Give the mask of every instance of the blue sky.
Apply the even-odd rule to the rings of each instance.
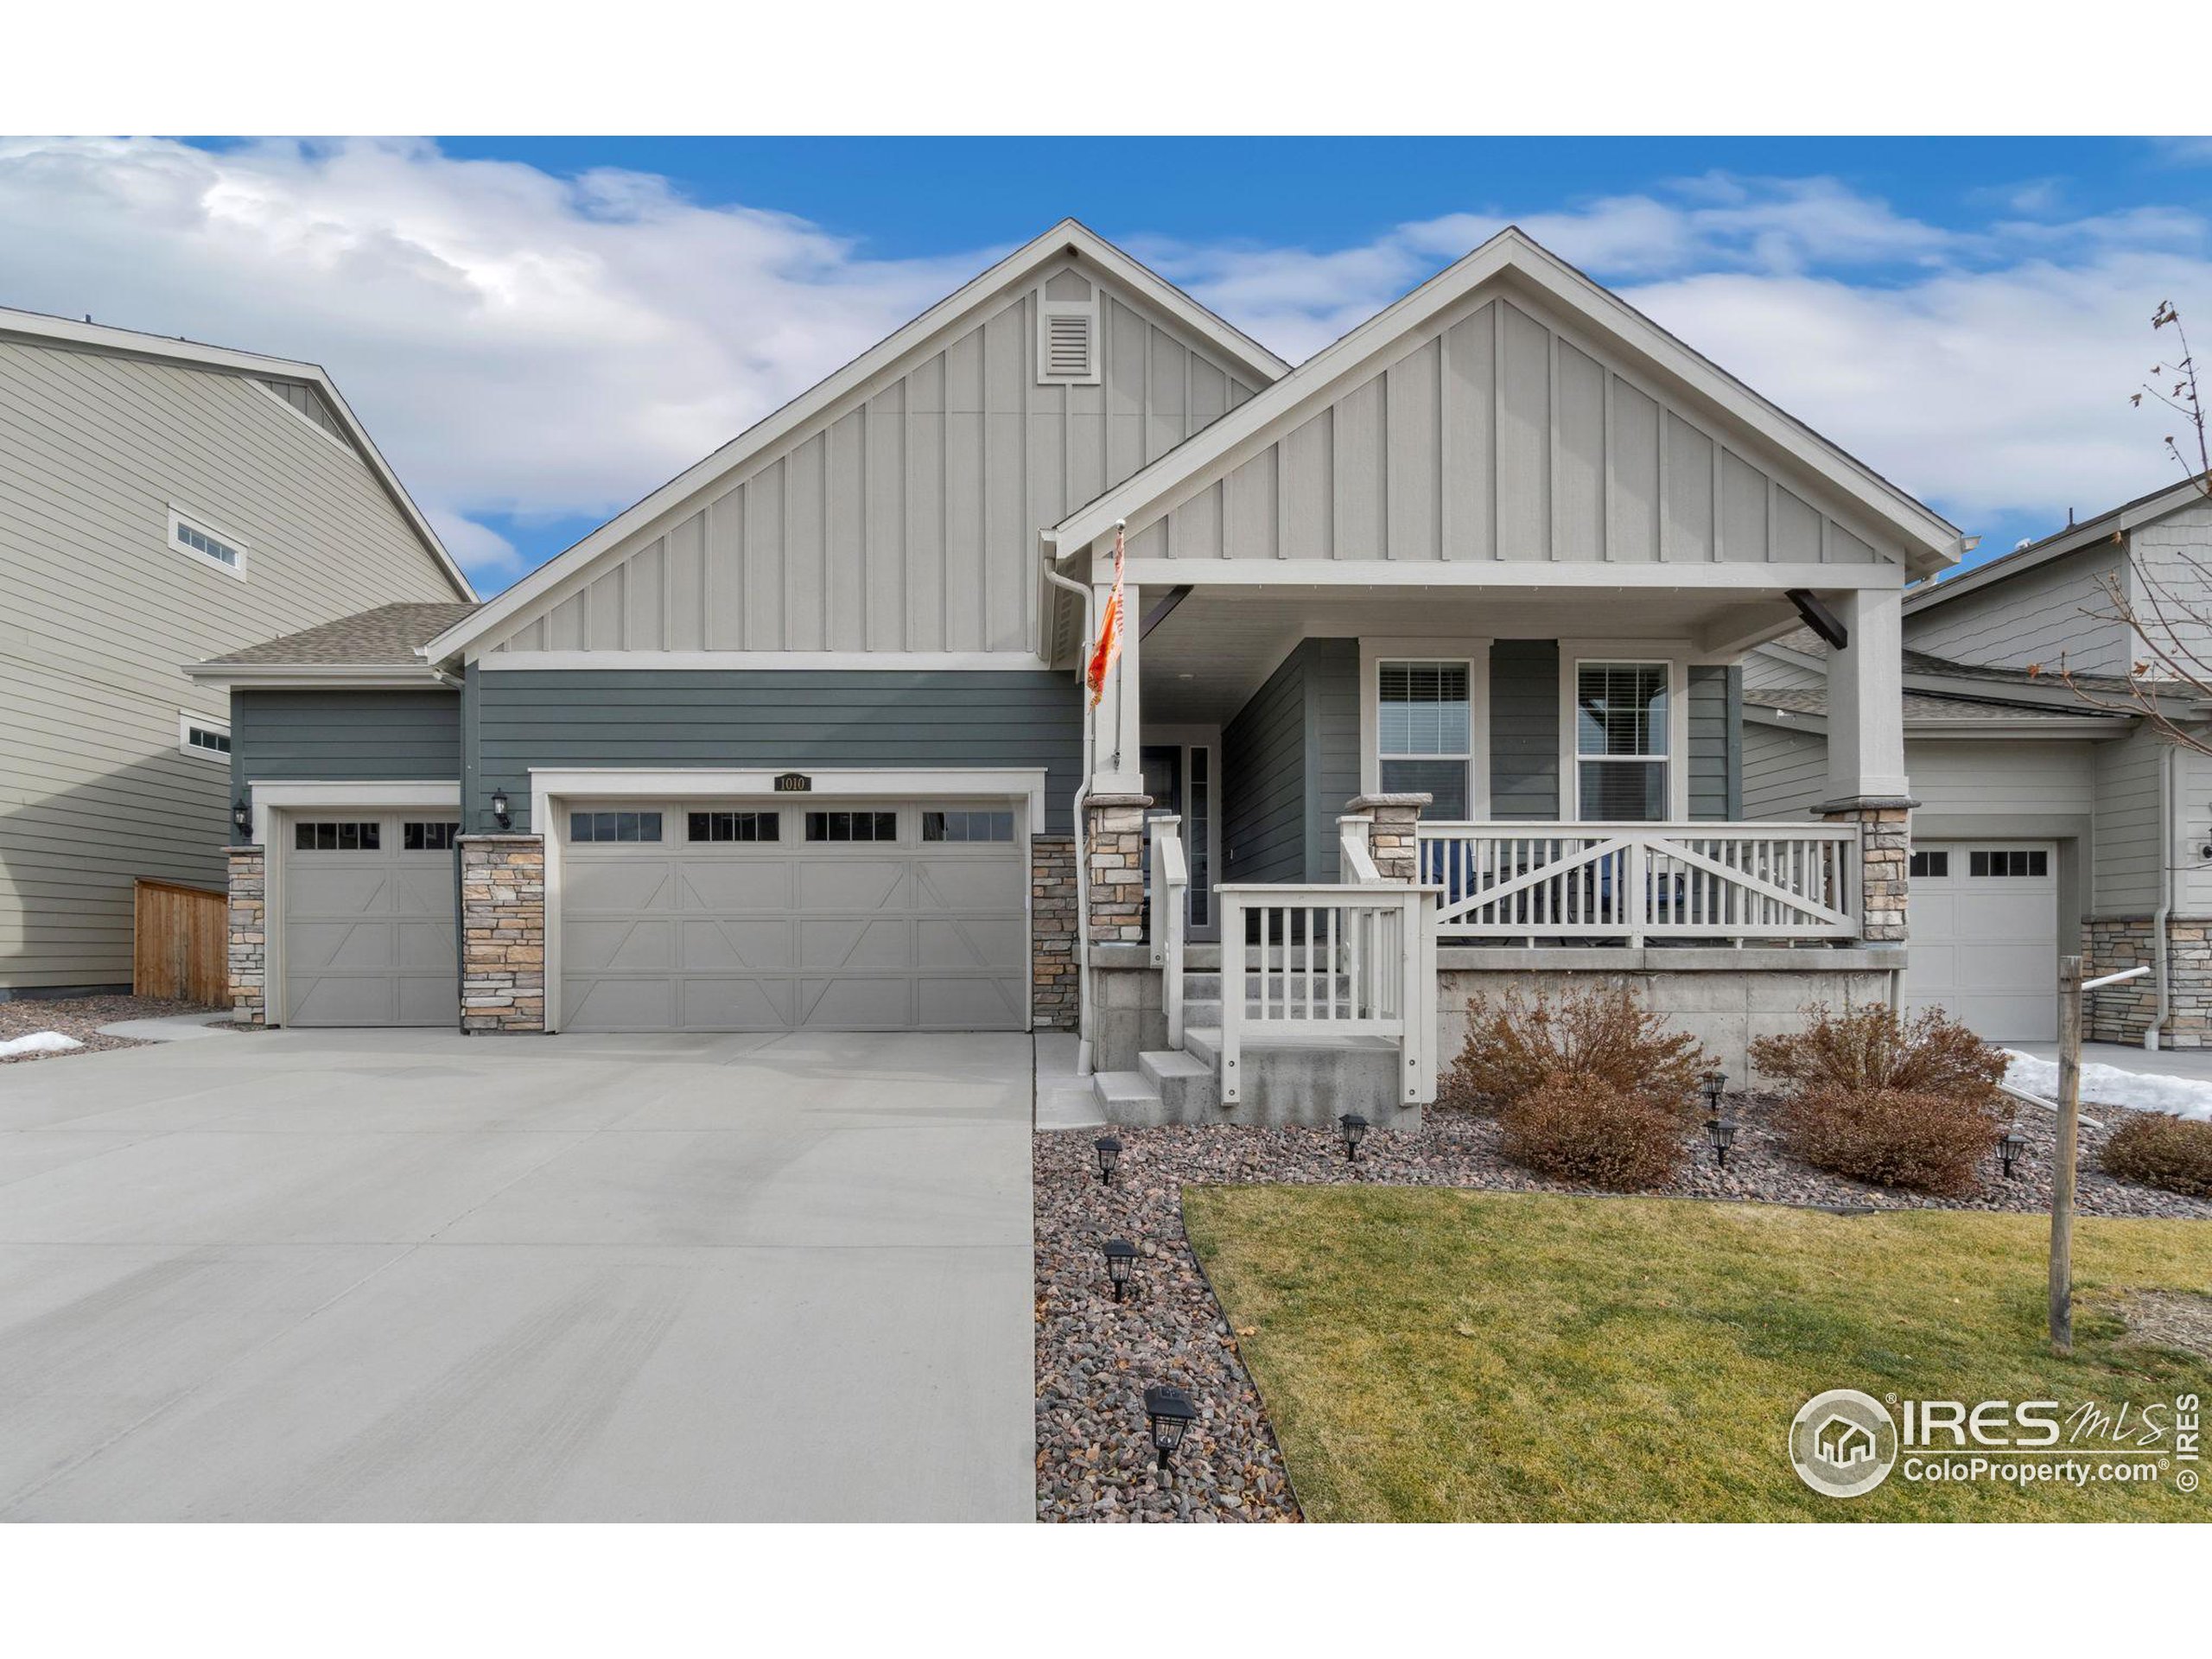
[[[328,365],[411,487],[488,591],[545,558],[1065,213],[1083,218],[1292,359],[1301,358],[1509,221],[1516,221],[1759,390],[1984,539],[1982,557],[2157,486],[2172,474],[2160,420],[2126,403],[2158,349],[2146,323],[2158,301],[2212,302],[2212,168],[2197,143],[2120,140],[715,140],[479,138],[391,141],[0,140],[0,302],[313,359]]]

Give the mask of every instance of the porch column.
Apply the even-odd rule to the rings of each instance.
[[[1827,822],[1856,823],[1860,832],[1860,918],[1863,939],[1869,944],[1902,945],[1905,941],[1910,800],[1904,764],[1902,704],[1902,590],[1853,590],[1832,602],[1849,636],[1847,646],[1828,655],[1827,798],[1814,810]]]
[[[1134,792],[1141,787],[1141,712],[1140,690],[1140,667],[1142,594],[1136,583],[1124,584],[1121,649],[1115,666],[1108,676],[1103,696],[1096,709],[1093,769],[1099,781],[1093,789],[1105,788],[1104,779],[1115,780],[1116,792]],[[1093,617],[1103,618],[1111,591],[1111,580],[1094,584]],[[1110,571],[1110,544],[1094,554],[1094,568]],[[1096,644],[1095,639],[1085,643],[1086,652]]]
[[[1420,879],[1417,826],[1421,811],[1433,803],[1433,795],[1425,792],[1360,795],[1347,803],[1346,811],[1370,818],[1369,847],[1379,876],[1385,881],[1414,883]]]
[[[1084,901],[1089,908],[1090,941],[1093,945],[1143,941],[1146,906],[1143,868],[1146,810],[1152,798],[1140,792],[1093,792],[1086,799],[1085,851],[1087,861]]]

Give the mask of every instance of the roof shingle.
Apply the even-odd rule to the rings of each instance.
[[[476,604],[449,602],[398,602],[380,607],[302,631],[273,639],[212,660],[219,664],[331,666],[422,666],[416,649],[478,608]]]

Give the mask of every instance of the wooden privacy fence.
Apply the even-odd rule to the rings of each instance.
[[[139,995],[219,1006],[227,1000],[227,899],[225,893],[140,877],[134,884],[133,989]]]

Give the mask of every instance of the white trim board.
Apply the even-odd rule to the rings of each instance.
[[[646,651],[494,651],[474,659],[474,666],[485,671],[1052,671],[1050,664],[1032,652],[838,652]]]
[[[1289,365],[1077,221],[1064,219],[801,395],[639,500],[421,648],[429,661],[440,662],[492,634],[584,572],[601,555],[700,492],[762,456],[838,403],[857,393],[988,302],[1027,285],[1047,262],[1073,251],[1163,310],[1244,373],[1266,386],[1287,373]]]
[[[425,664],[236,664],[216,661],[188,664],[181,670],[186,677],[198,683],[226,688],[265,689],[326,689],[338,685],[347,689],[459,690],[460,681]]]
[[[1558,589],[1671,590],[1779,594],[1793,588],[1827,592],[1903,589],[1907,575],[1895,564],[1710,563],[1643,563],[1531,561],[1367,561],[1130,557],[1125,560],[1124,586],[1283,586],[1461,588],[1472,587],[1525,589],[1535,594]]]
[[[1854,458],[1760,396],[1510,226],[1453,265],[1355,328],[1256,396],[1063,521],[1046,535],[1059,558],[1067,559],[1100,542],[1121,519],[1141,531],[1189,492],[1194,479],[1211,477],[1350,386],[1382,360],[1391,346],[1493,280],[1508,274],[1576,321],[1655,366],[1911,545],[1918,575],[1955,564],[1963,550],[1959,531]]]

